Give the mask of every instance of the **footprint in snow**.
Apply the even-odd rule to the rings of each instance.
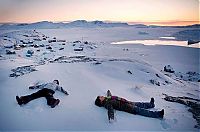
[[[178,120],[176,119],[163,119],[161,122],[162,128],[167,129],[171,128],[173,125],[177,124]]]

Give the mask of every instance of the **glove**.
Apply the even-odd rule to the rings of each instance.
[[[109,89],[107,92],[107,97],[113,96],[112,95],[110,91]]]

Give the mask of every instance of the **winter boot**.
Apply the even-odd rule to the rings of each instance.
[[[150,103],[152,106],[153,107],[155,107],[154,100],[154,98],[151,98]]]
[[[18,97],[20,96],[16,96],[16,99],[19,105],[22,105],[23,104],[23,100],[20,98]]]
[[[163,108],[160,112],[160,118],[163,118],[164,114],[164,110]]]
[[[57,105],[59,104],[60,100],[59,99],[55,99],[55,100],[51,106],[51,108],[53,108]]]

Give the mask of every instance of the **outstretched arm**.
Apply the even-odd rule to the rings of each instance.
[[[40,89],[44,86],[42,85],[35,85],[33,86],[29,86],[29,89]]]
[[[109,121],[114,120],[114,109],[111,102],[110,101],[107,105],[108,113],[107,112],[108,116]],[[111,97],[112,95],[109,89],[107,92],[107,97]]]
[[[69,95],[67,91],[62,88],[61,86],[57,86],[57,90],[67,95]]]
[[[108,104],[107,107],[108,111],[107,115],[108,113],[108,117],[109,121],[114,120],[114,109],[112,105],[113,104]]]

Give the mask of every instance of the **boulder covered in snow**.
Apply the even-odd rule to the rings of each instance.
[[[8,48],[13,48],[13,45],[6,45],[3,47]]]
[[[164,67],[164,71],[166,72],[173,73],[175,72],[173,68],[169,65],[168,65]]]
[[[150,80],[149,81],[153,84],[159,86],[160,86],[160,82],[158,80],[152,79]]]
[[[53,47],[49,46],[45,48],[51,50],[52,48]]]
[[[6,54],[10,54],[8,55],[12,54],[16,54],[16,52],[14,51],[6,50]]]
[[[199,119],[200,115],[200,100],[198,99],[193,98],[189,97],[184,97],[186,96],[182,97],[177,97],[169,96],[166,94],[162,94],[165,95],[164,100],[171,102],[175,102],[185,105],[189,107],[188,111],[192,113],[193,114],[193,118],[196,119],[197,123],[195,126],[195,128],[196,128],[200,129],[200,117]]]
[[[11,70],[13,73],[10,74],[10,77],[15,77],[15,78],[26,74],[30,73],[34,71],[36,71],[35,66],[31,65],[27,66],[24,66],[18,67],[14,69]]]

